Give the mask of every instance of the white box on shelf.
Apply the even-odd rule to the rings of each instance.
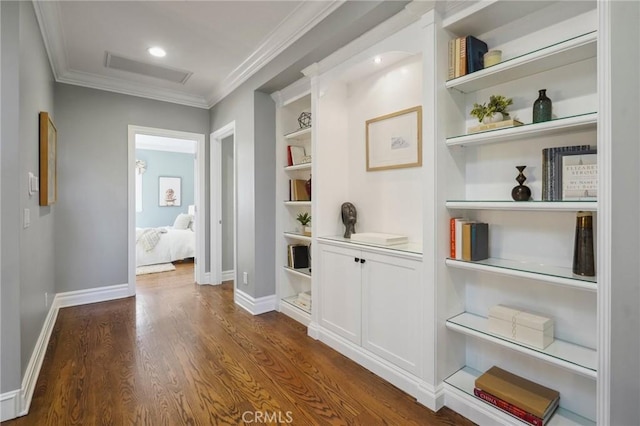
[[[389,234],[381,233],[372,233],[355,233],[351,235],[351,240],[356,241],[375,244],[386,245],[393,245],[404,244],[408,242],[408,237],[400,235]]]
[[[540,315],[514,308],[502,305],[495,305],[489,309],[489,331],[491,332],[540,349],[544,349],[554,341],[554,323],[552,319]]]

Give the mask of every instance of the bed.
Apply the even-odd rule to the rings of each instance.
[[[155,228],[136,228],[136,266],[142,266],[163,263],[167,263],[188,258],[195,257],[195,233],[191,224],[187,225],[186,229],[182,226],[177,226],[178,220],[176,219],[174,226],[170,226]]]

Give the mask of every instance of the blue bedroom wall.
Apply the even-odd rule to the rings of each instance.
[[[148,227],[171,226],[179,213],[187,213],[188,206],[194,203],[194,190],[195,186],[194,177],[195,172],[194,167],[195,154],[140,149],[136,149],[136,160],[143,160],[146,164],[146,170],[142,176],[142,212],[136,213],[136,227]],[[159,177],[181,177],[181,195],[180,206],[159,206]]]

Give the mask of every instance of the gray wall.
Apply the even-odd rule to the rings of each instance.
[[[233,135],[222,140],[221,147],[222,183],[221,187],[222,191],[222,261],[221,263],[222,271],[230,271],[234,269],[233,258],[234,240],[233,229],[234,225],[233,206],[233,187],[234,159],[233,152],[234,144]]]
[[[1,392],[20,388],[21,380],[30,358],[43,325],[48,309],[45,303],[45,292],[53,296],[55,289],[53,252],[54,242],[53,213],[56,207],[39,207],[37,194],[30,197],[27,193],[27,171],[39,175],[39,111],[48,111],[56,122],[53,106],[53,79],[31,2],[1,2],[2,60],[2,199],[2,291],[2,302]],[[31,226],[25,230],[22,226],[22,211],[29,208]]]
[[[54,82],[47,55],[40,33],[32,2],[20,2],[20,180],[20,201],[21,209],[30,208],[31,227],[21,230],[20,254],[21,258],[20,265],[21,354],[23,375],[40,333],[53,296],[55,292],[54,233],[54,222],[57,211],[57,204],[47,207],[39,207],[38,193],[29,197],[27,174],[30,171],[39,176],[39,111],[48,111],[55,124],[57,119],[54,107]],[[45,292],[49,295],[49,303],[45,306]]]
[[[58,130],[59,198],[55,223],[56,229],[56,264],[64,266],[56,270],[56,283],[58,293],[127,283],[128,246],[127,241],[127,197],[128,125],[133,125],[207,134],[209,127],[209,115],[207,110],[63,84],[56,84],[55,103]],[[205,252],[205,260],[210,256]]]
[[[136,227],[151,227],[172,226],[179,213],[188,213],[188,205],[194,204],[195,186],[194,175],[195,171],[194,162],[195,158],[194,154],[154,150],[136,149],[136,159],[146,161],[146,170],[142,177],[142,212],[136,213]],[[181,177],[180,194],[180,206],[159,206],[159,180],[160,176],[169,177]]]
[[[0,298],[1,302],[0,320],[1,328],[0,355],[0,392],[6,392],[20,388],[21,380],[20,339],[20,257],[18,248],[20,244],[20,227],[19,178],[20,174],[19,153],[19,56],[19,3],[1,1],[0,5],[1,57],[1,125],[0,146],[1,158],[1,175],[0,188],[2,201],[1,208],[1,250],[2,258]]]
[[[637,424],[640,417],[640,307],[640,266],[637,259],[640,248],[640,223],[637,218],[640,207],[640,195],[638,191],[640,152],[639,136],[640,128],[638,118],[640,114],[640,86],[638,79],[640,72],[640,51],[637,43],[640,38],[640,3],[615,1],[610,3],[612,16],[611,35],[611,92],[601,94],[610,97],[612,116],[611,140],[600,141],[611,144],[611,202],[614,207],[610,218],[612,251],[610,255],[611,281],[610,307],[611,311],[611,328],[610,332],[611,356],[609,360],[611,371],[609,382],[611,391],[610,420],[607,424],[616,425],[628,425]]]

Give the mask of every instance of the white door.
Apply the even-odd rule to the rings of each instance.
[[[360,346],[361,332],[361,251],[328,245],[320,244],[320,255],[319,286],[321,298],[320,303],[320,322],[322,326]]]
[[[418,368],[420,349],[419,325],[420,321],[419,286],[421,274],[421,262],[397,257],[364,252],[363,256],[366,262],[362,264],[362,346],[373,353],[414,374],[419,374]]]

